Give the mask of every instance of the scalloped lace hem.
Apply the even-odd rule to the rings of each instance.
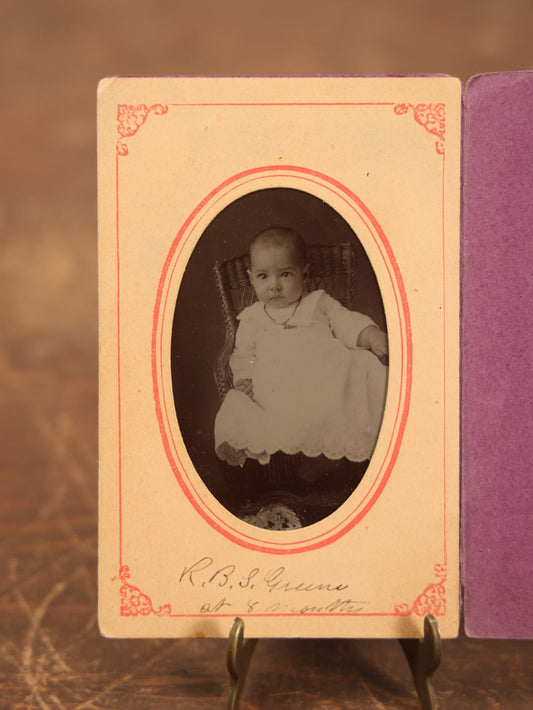
[[[253,452],[239,441],[223,441],[216,448],[217,457],[233,466],[243,466],[247,458],[254,459],[264,465],[270,462],[271,455],[279,451],[289,455],[302,454],[311,458],[323,455],[332,460],[338,460],[344,458],[356,463],[362,462],[370,458],[374,447],[362,446],[358,448],[348,447],[335,448],[326,446],[298,445],[290,447],[282,447],[268,451],[264,450],[260,453]]]

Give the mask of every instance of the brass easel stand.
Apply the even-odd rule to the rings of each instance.
[[[436,710],[436,704],[433,683],[433,675],[440,663],[441,655],[441,642],[437,619],[432,615],[427,615],[424,620],[424,637],[420,639],[400,639],[400,643],[407,658],[421,703],[422,710]],[[237,710],[239,697],[242,691],[253,651],[258,639],[244,639],[244,623],[241,618],[236,618],[229,633],[228,646],[226,660],[227,667],[230,678],[230,686],[228,698],[228,710]]]

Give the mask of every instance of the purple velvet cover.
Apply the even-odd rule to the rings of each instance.
[[[532,444],[533,432],[531,370],[532,335],[533,149],[533,71],[481,75],[470,80],[464,94],[463,169],[462,322],[462,556],[466,634],[473,637],[533,638],[533,477]]]

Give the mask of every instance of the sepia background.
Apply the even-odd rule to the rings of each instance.
[[[0,572],[0,708],[86,710],[121,708],[150,710],[180,707],[201,710],[225,706],[228,683],[224,665],[225,642],[211,640],[115,641],[101,638],[96,625],[97,437],[97,337],[96,88],[99,78],[112,75],[277,75],[446,73],[466,80],[475,73],[533,68],[533,4],[528,0],[304,0],[187,0],[0,0]],[[419,708],[400,645],[393,641],[269,640],[258,643],[242,702],[242,708]],[[468,640],[462,637],[443,643],[443,660],[435,680],[439,708],[521,709],[532,707],[531,642]]]

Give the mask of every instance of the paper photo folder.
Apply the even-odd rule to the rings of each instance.
[[[531,452],[532,416],[531,353],[533,341],[530,304],[532,300],[531,245],[533,226],[533,71],[490,73],[473,77],[462,90],[461,173],[459,177],[459,110],[460,88],[457,81],[454,102],[454,122],[449,121],[449,166],[436,181],[433,173],[428,173],[428,183],[443,184],[435,204],[424,200],[424,182],[418,174],[419,199],[409,196],[409,180],[413,182],[419,159],[407,132],[398,152],[398,128],[387,113],[388,131],[380,134],[379,149],[372,157],[372,165],[393,178],[396,197],[400,194],[405,196],[399,213],[392,198],[388,215],[382,215],[397,230],[403,230],[403,239],[398,242],[404,270],[410,280],[409,298],[414,306],[414,331],[417,338],[429,327],[423,313],[430,313],[429,304],[417,295],[419,286],[433,294],[432,275],[423,268],[412,248],[424,242],[426,232],[431,237],[423,247],[436,243],[431,227],[440,222],[450,226],[450,250],[439,243],[438,259],[448,264],[448,283],[437,296],[442,298],[455,319],[449,326],[448,349],[443,356],[436,352],[438,336],[418,340],[418,356],[413,402],[425,402],[427,421],[420,415],[407,440],[399,449],[402,468],[397,470],[408,478],[404,485],[410,491],[417,490],[418,498],[409,501],[420,521],[417,527],[404,520],[404,537],[418,540],[420,527],[435,508],[431,487],[425,478],[438,475],[432,461],[441,441],[432,437],[431,410],[426,408],[432,397],[435,376],[443,378],[444,402],[434,402],[441,408],[446,436],[453,441],[449,457],[450,485],[441,486],[436,497],[441,496],[444,502],[443,515],[452,554],[447,585],[448,594],[455,597],[454,621],[446,631],[443,616],[441,628],[445,637],[456,633],[459,615],[457,603],[460,582],[466,634],[471,637],[518,638],[533,638],[533,621],[530,611],[533,601],[533,527],[531,523],[533,502],[533,464]],[[171,234],[174,227],[174,215],[169,207],[175,198],[168,183],[181,187],[181,193],[193,192],[194,176],[200,175],[206,185],[210,184],[212,171],[220,173],[220,156],[215,152],[208,154],[207,147],[213,139],[200,122],[189,121],[186,132],[172,134],[172,154],[186,171],[179,174],[170,157],[163,165],[166,176],[173,179],[164,183],[149,179],[153,155],[161,155],[166,138],[157,121],[146,121],[148,114],[155,118],[166,115],[168,106],[161,104],[137,105],[137,93],[123,95],[119,85],[119,110],[109,102],[99,113],[99,179],[100,237],[104,234],[100,249],[100,321],[101,343],[100,368],[101,377],[100,420],[100,446],[101,468],[100,493],[100,607],[112,620],[108,636],[162,635],[174,635],[179,626],[166,624],[169,618],[191,615],[177,599],[170,604],[165,594],[177,584],[168,563],[175,547],[167,539],[165,547],[152,546],[144,539],[142,552],[122,532],[123,528],[135,532],[135,540],[143,538],[143,525],[162,529],[176,524],[174,504],[164,492],[170,484],[162,478],[148,480],[143,471],[162,468],[163,454],[159,452],[160,459],[154,460],[149,449],[142,443],[146,438],[157,443],[156,450],[162,449],[154,421],[149,363],[139,355],[139,341],[146,345],[148,335],[137,325],[142,322],[152,297],[145,274],[156,274],[160,257],[153,250],[161,231]],[[326,167],[333,161],[340,171],[345,170],[349,181],[362,159],[349,161],[355,130],[362,150],[369,150],[378,128],[370,121],[355,125],[346,105],[339,103],[334,125],[319,110],[317,122],[323,121],[323,132],[315,131],[314,150]],[[382,501],[391,506],[388,521],[390,535],[381,540],[393,566],[398,565],[398,575],[390,574],[393,584],[383,599],[387,604],[392,593],[400,600],[413,596],[412,590],[402,587],[417,565],[423,570],[431,546],[426,538],[425,546],[410,542],[412,564],[391,553],[391,540],[400,544],[395,528],[401,506],[395,506],[385,497]],[[389,100],[394,110],[390,115],[398,118],[409,112],[427,131],[417,133],[431,140],[431,154],[443,163],[444,121],[437,115],[427,115],[428,104],[398,103],[393,86]],[[269,153],[272,149],[266,134],[264,150],[254,142],[254,136],[261,134],[262,124],[252,124],[244,113],[240,119],[232,119],[229,130],[235,132],[235,145],[250,161],[249,154]],[[231,587],[231,579],[225,566],[211,574],[206,551],[178,582],[197,586],[190,593],[191,599],[203,585],[220,586],[225,579]],[[314,200],[310,203],[312,210],[321,208],[320,201],[334,192],[342,215],[351,205],[347,192],[325,183],[318,173],[310,175],[308,171],[289,178],[313,182]],[[247,590],[260,578],[264,581],[262,566],[249,552],[256,548],[238,538],[239,564],[248,561],[249,572],[240,577],[239,586]],[[391,626],[354,626],[353,635],[378,635],[385,629],[385,635],[401,636],[407,627],[401,618],[405,604],[395,608]],[[435,565],[436,580],[425,579],[424,584],[431,582],[415,602],[432,597],[432,610],[443,595],[446,567]],[[367,573],[374,575],[372,588],[379,591],[383,576],[378,564],[384,564],[383,558],[368,556],[355,535],[356,550],[367,566]],[[224,623],[230,624],[234,607],[221,614],[218,607],[205,614],[206,604],[196,616],[212,617],[214,626],[203,625],[198,633],[221,636],[220,617],[226,617]],[[289,85],[290,79],[285,79],[276,100],[286,103],[275,104],[270,96],[269,123],[276,127],[278,105],[287,105],[295,100],[291,92],[302,79],[294,79],[295,85]],[[280,145],[305,157],[308,146],[305,132],[292,127],[288,137],[281,133]],[[338,627],[323,627],[317,611],[317,623],[308,615],[305,636],[346,635],[341,616]],[[240,106],[261,106],[264,79],[249,79],[250,95],[235,94]],[[118,507],[115,462],[122,459],[139,473],[123,498],[121,488],[123,481],[119,462]],[[239,174],[240,182],[220,186],[247,194],[244,180],[263,184],[269,175],[250,169]],[[209,207],[214,213],[226,203],[215,189],[191,216],[202,226],[203,211]],[[281,626],[272,634],[266,623],[257,631],[253,626],[256,609],[255,605],[247,627],[256,635],[301,635],[298,619],[288,634]],[[158,594],[166,604],[154,603],[144,591],[153,589],[148,569],[163,569]],[[139,412],[149,412],[148,419],[135,414],[131,416],[127,427],[115,433],[116,421],[114,408],[123,414],[134,411],[136,402],[140,403]],[[186,79],[188,108],[205,106],[198,102],[196,80]],[[337,560],[353,554],[349,536],[339,537]],[[228,97],[214,85],[210,106],[230,106]],[[223,145],[229,142],[224,132],[229,127],[216,117],[209,125],[209,130],[220,134]],[[144,630],[130,631],[129,619],[132,615],[151,625],[148,634]],[[457,573],[459,513],[458,494],[459,487],[458,466],[460,457],[460,578]],[[257,205],[252,204],[247,212],[239,213],[239,220],[246,222],[255,219]],[[307,108],[310,98],[301,88],[300,106],[304,119]],[[197,525],[195,513],[186,507],[180,525],[186,525],[189,518]],[[457,267],[459,248],[459,187],[461,195],[460,272]],[[189,281],[198,281],[192,258],[189,264]],[[315,136],[335,135],[336,141],[330,145]],[[205,239],[202,248],[213,251],[216,240]],[[207,529],[206,540],[216,540],[217,528]],[[197,555],[196,548],[190,551],[186,540],[179,543],[187,554]],[[412,120],[401,127],[403,131],[420,128]],[[122,598],[119,622],[115,623],[119,591]],[[114,570],[117,541],[120,552],[120,567]],[[146,122],[140,141],[129,141]],[[303,542],[295,536],[295,550],[297,560]],[[426,456],[416,456],[416,446],[426,446]],[[158,291],[158,305],[165,294],[166,280]],[[322,560],[336,572],[335,562],[322,555]],[[460,352],[458,334],[459,308],[459,272],[460,276]],[[195,145],[202,145],[203,159],[195,155]],[[124,375],[117,390],[115,381],[122,368]],[[151,498],[145,495],[152,485],[158,494]],[[372,536],[385,519],[369,529],[368,535]],[[398,402],[402,401],[401,380],[398,376]],[[265,604],[272,590],[266,590],[264,599],[253,604]],[[153,506],[155,500],[165,501],[162,510]],[[416,225],[411,214],[418,210],[421,216]],[[295,569],[302,575],[309,569],[302,564]],[[399,317],[397,329],[401,335],[405,325]],[[437,360],[443,360],[442,374],[437,373]],[[217,601],[230,608],[229,596]],[[196,228],[193,222],[183,224],[192,233]],[[460,402],[460,451],[459,455],[458,414]],[[151,213],[148,204],[158,205],[157,214]],[[108,158],[116,152],[116,176],[113,171],[115,163]],[[117,307],[123,293],[133,300],[121,299],[122,310]],[[259,560],[270,559],[262,548]],[[167,381],[170,377],[163,371],[167,364],[164,360],[161,371]],[[274,156],[281,162],[285,159],[281,151]],[[128,239],[137,234],[137,247]],[[122,320],[115,318],[118,312],[127,315]],[[418,499],[426,505],[425,513],[418,504]],[[122,399],[130,405],[120,410]],[[116,193],[106,188],[116,184]],[[187,635],[194,630],[190,620]],[[417,634],[417,628],[412,627],[409,634]],[[136,303],[143,317],[137,317]],[[129,142],[134,145],[128,158]],[[377,84],[369,89],[371,98]],[[366,176],[371,184],[371,168]],[[303,215],[309,209],[307,203],[303,207]],[[122,181],[119,201],[119,175]],[[223,530],[227,522],[224,517],[221,524]],[[114,283],[119,273],[123,280]],[[460,394],[457,381],[460,369]],[[241,147],[243,136],[246,140],[245,148]],[[405,614],[415,614],[412,607]],[[393,486],[389,485],[388,493],[393,493]],[[331,127],[340,128],[336,135]],[[346,81],[359,81],[353,76]],[[421,232],[411,231],[413,225]],[[196,143],[187,138],[190,133]],[[168,259],[166,266],[174,268]],[[425,431],[430,433],[423,442]],[[119,141],[116,134],[118,120]],[[388,264],[385,258],[383,272]],[[119,254],[122,260],[118,269]],[[374,80],[362,78],[367,83]],[[187,201],[180,193],[179,199]],[[212,233],[216,225],[213,219]]]
[[[532,335],[533,143],[533,71],[481,75],[470,79],[463,94],[462,307],[461,323],[462,531],[462,576],[465,631],[471,637],[528,638],[533,637],[533,538],[532,375]]]

